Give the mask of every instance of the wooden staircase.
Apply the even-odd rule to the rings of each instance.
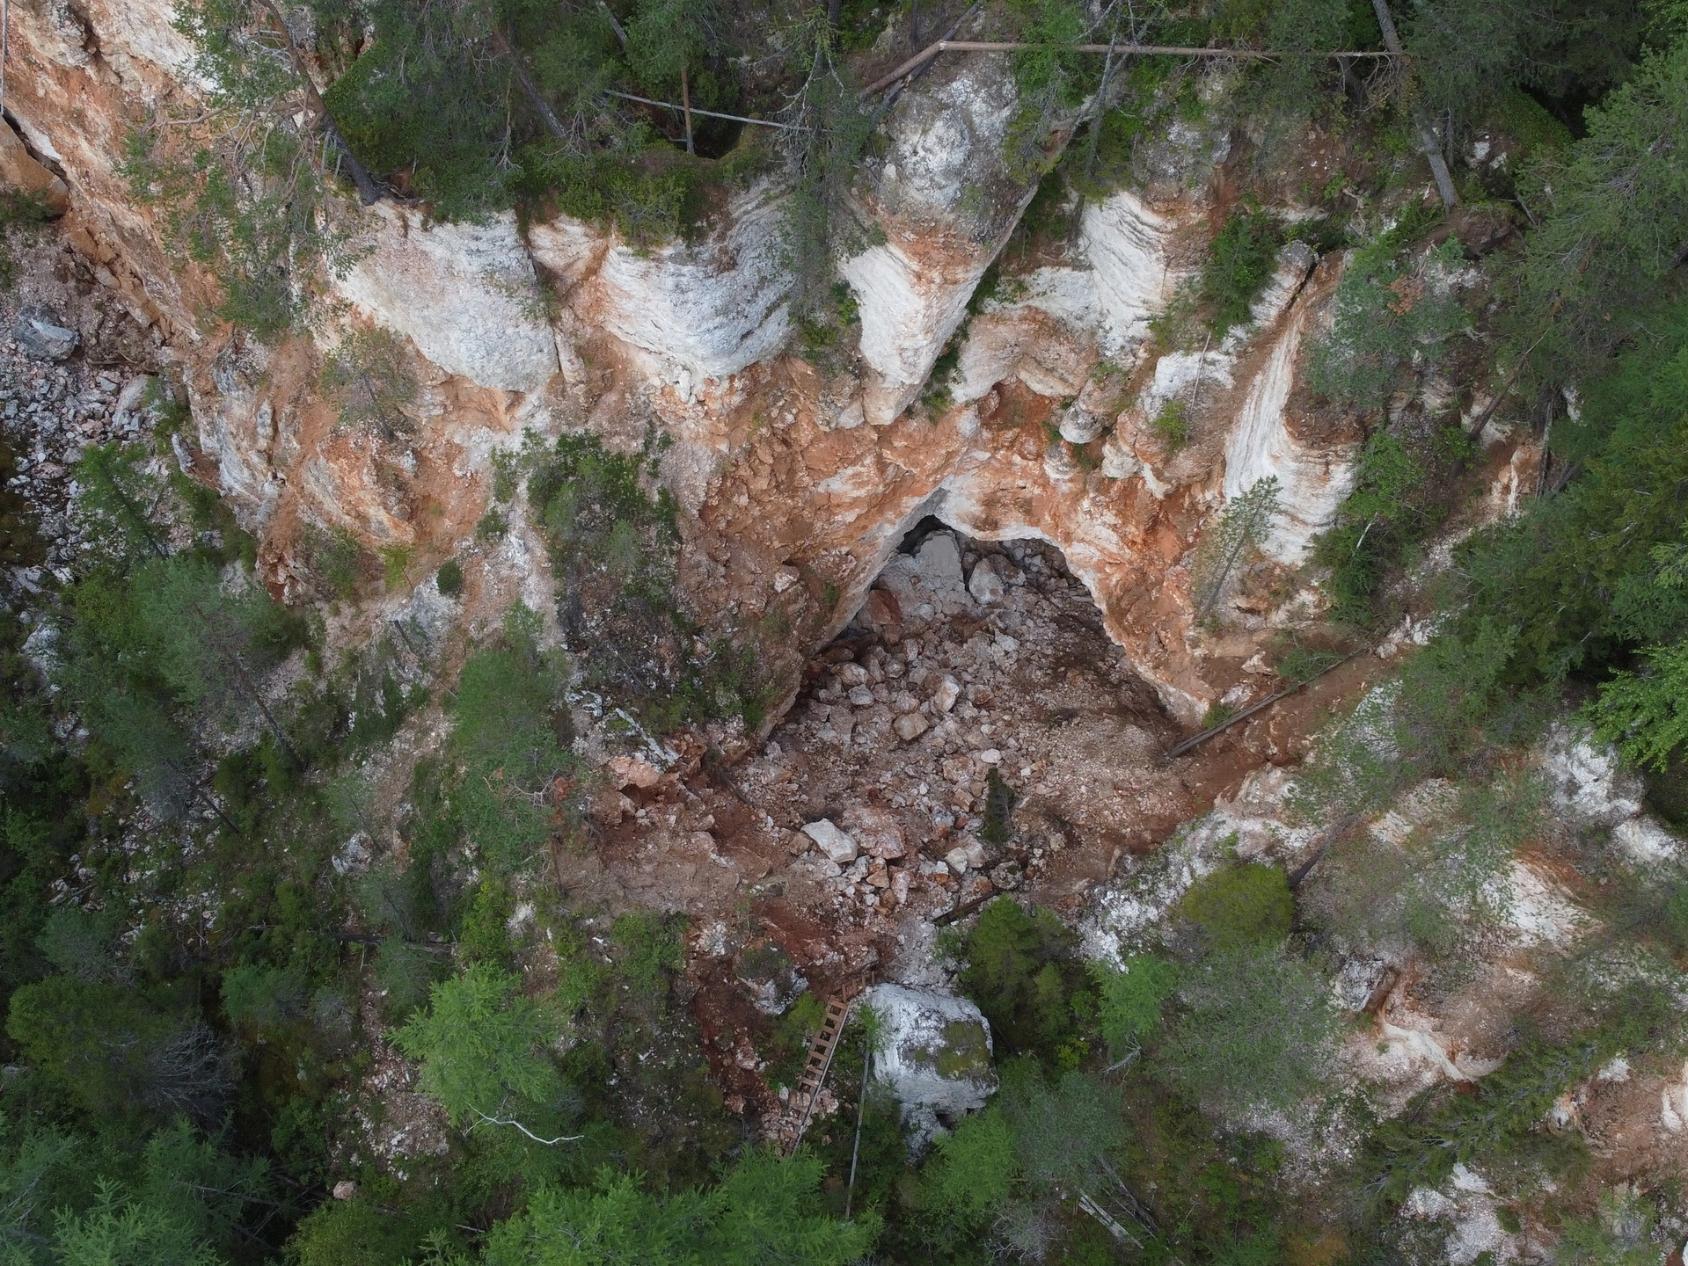
[[[811,1043],[806,1063],[798,1085],[787,1106],[788,1124],[783,1154],[789,1157],[798,1149],[809,1122],[816,1102],[830,1069],[849,1009],[849,997],[841,994],[834,996],[828,1001],[822,1023]]]

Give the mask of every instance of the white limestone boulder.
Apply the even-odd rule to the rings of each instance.
[[[901,1105],[904,1119],[916,1146],[923,1145],[939,1129],[984,1106],[997,1085],[990,1028],[975,1003],[936,989],[916,989],[894,984],[879,984],[868,990],[862,999],[881,1019],[881,1041],[874,1063],[874,1079],[888,1087]]]

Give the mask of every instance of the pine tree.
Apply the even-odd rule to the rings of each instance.
[[[684,108],[685,148],[688,153],[695,152],[691,110],[693,77],[696,67],[718,49],[720,17],[713,0],[642,0],[626,27],[626,50],[630,66],[648,88],[658,92],[677,91]]]
[[[472,1127],[483,1124],[512,1126],[528,1134],[518,1118],[549,1109],[562,1094],[562,1080],[545,1050],[555,1034],[555,1023],[544,1007],[522,993],[520,979],[489,964],[473,964],[451,979],[433,986],[427,1011],[418,1014],[392,1036],[399,1048],[422,1065],[418,1084],[441,1103],[456,1125]]]
[[[848,211],[850,186],[875,123],[862,108],[856,82],[839,57],[836,32],[822,9],[810,9],[794,30],[792,42],[802,79],[782,114],[787,128],[780,133],[795,181],[788,199],[786,247],[794,277],[792,308],[801,315],[812,315],[830,295],[838,256],[858,244],[861,232]]]
[[[1667,646],[1648,647],[1644,652],[1645,670],[1618,672],[1600,686],[1599,697],[1591,709],[1598,735],[1617,744],[1626,758],[1637,765],[1664,772],[1675,758],[1688,750],[1688,638]]]
[[[136,197],[165,206],[169,230],[191,258],[220,281],[224,295],[216,314],[268,341],[291,329],[304,307],[315,269],[342,270],[355,259],[355,219],[339,205],[336,178],[347,176],[365,205],[381,195],[316,84],[310,58],[275,0],[192,0],[178,10],[176,26],[196,47],[195,75],[206,87],[209,109],[193,120],[155,118],[132,135],[124,170]]]
[[[1194,620],[1198,624],[1209,616],[1224,594],[1237,565],[1264,541],[1279,510],[1279,484],[1276,476],[1266,476],[1229,501],[1216,522],[1205,534],[1194,558],[1192,594],[1196,604]]]
[[[1542,222],[1527,239],[1513,307],[1517,330],[1513,341],[1535,376],[1552,386],[1585,379],[1602,370],[1612,351],[1635,334],[1648,309],[1637,299],[1657,292],[1688,252],[1688,164],[1679,152],[1688,129],[1688,32],[1660,21],[1657,30],[1670,38],[1647,51],[1626,81],[1585,112],[1586,133],[1562,156],[1549,159],[1541,180],[1552,201],[1538,213]]]
[[[1320,1086],[1333,1058],[1336,1022],[1329,999],[1327,983],[1306,965],[1277,946],[1211,954],[1181,972],[1180,998],[1184,1011],[1168,1038],[1163,1064],[1194,1102],[1225,1113],[1239,1113],[1258,1108],[1289,1109]]]
[[[369,327],[349,332],[324,362],[321,378],[323,388],[340,400],[339,423],[349,429],[377,429],[390,441],[410,433],[414,426],[406,411],[414,405],[420,388],[410,362],[405,339],[381,327]]]

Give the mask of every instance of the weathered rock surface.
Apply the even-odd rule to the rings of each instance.
[[[21,138],[4,122],[0,120],[0,187],[20,191],[38,200],[47,213],[54,216],[63,215],[69,206],[69,193],[64,181],[29,153]]]
[[[1297,387],[1341,263],[1292,246],[1247,324],[1207,351],[1166,350],[1149,337],[1149,322],[1198,268],[1233,171],[1224,74],[1211,77],[1205,119],[1144,140],[1131,185],[1083,207],[1070,240],[1025,263],[1004,259],[995,298],[972,302],[1033,193],[1034,173],[1018,172],[1002,155],[1015,92],[1002,55],[943,58],[899,96],[883,122],[883,144],[860,172],[851,210],[867,233],[841,269],[860,323],[835,363],[812,365],[792,347],[780,185],[767,179],[728,198],[696,240],[639,250],[607,229],[558,217],[524,226],[508,213],[473,224],[440,224],[396,203],[339,208],[361,252],[343,278],[320,280],[359,322],[402,334],[422,387],[404,443],[346,434],[320,396],[320,362],[346,328],[327,322],[266,352],[210,318],[217,278],[181,263],[157,209],[136,204],[119,171],[129,121],[150,111],[199,112],[189,50],[162,0],[15,9],[8,107],[34,154],[63,170],[73,240],[180,358],[195,406],[183,458],[205,464],[258,537],[265,576],[285,594],[302,584],[297,537],[320,527],[348,533],[370,549],[405,547],[423,564],[459,553],[486,507],[493,457],[526,430],[588,432],[623,450],[662,435],[660,477],[679,502],[686,560],[680,572],[696,607],[741,624],[774,617],[823,642],[868,599],[876,627],[891,629],[910,616],[894,583],[866,596],[906,530],[928,515],[984,541],[1031,537],[1057,545],[1093,595],[1105,626],[1177,715],[1191,722],[1227,687],[1256,645],[1209,646],[1191,633],[1190,560],[1225,499],[1275,476],[1285,508],[1265,551],[1276,564],[1295,564],[1348,488],[1362,428],[1312,410]],[[1153,409],[1175,398],[1189,407],[1193,440],[1173,453],[1152,434]],[[913,603],[963,611],[989,602],[949,575]],[[957,368],[942,385],[927,382],[941,352],[953,343]],[[802,646],[768,670],[789,694]],[[1300,178],[1287,174],[1272,197],[1295,214]],[[533,552],[512,546],[508,566],[529,567]],[[1269,591],[1270,566],[1253,581],[1256,595]]]
[[[938,1129],[983,1106],[996,1088],[990,1028],[973,1002],[947,993],[883,983],[866,991],[860,1000],[882,1017],[882,1043],[874,1064],[874,1078],[889,1087],[902,1107],[905,1122],[917,1147],[930,1138]]]
[[[540,299],[539,281],[512,214],[497,215],[480,224],[426,224],[402,209],[379,203],[371,212],[370,248],[336,285],[341,296],[374,321],[411,339],[424,356],[445,372],[494,389],[537,392],[560,370],[555,336],[534,310]]]
[[[80,337],[76,331],[62,325],[54,315],[40,308],[27,308],[20,313],[15,333],[20,349],[27,355],[46,361],[61,361],[73,354],[80,343]]]
[[[844,865],[854,861],[860,852],[857,842],[827,818],[806,824],[802,829],[824,856],[835,864]]]

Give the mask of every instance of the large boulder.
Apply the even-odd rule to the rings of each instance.
[[[970,605],[968,590],[964,582],[960,549],[955,535],[947,530],[930,533],[914,553],[897,553],[887,563],[875,584],[894,597],[903,616],[921,622],[961,611]]]
[[[988,1023],[973,1002],[941,991],[881,983],[867,991],[862,1000],[881,1017],[881,1043],[874,1064],[875,1080],[887,1086],[898,1099],[914,1146],[923,1146],[940,1128],[983,1106],[998,1085],[992,1061],[992,1041]]]

